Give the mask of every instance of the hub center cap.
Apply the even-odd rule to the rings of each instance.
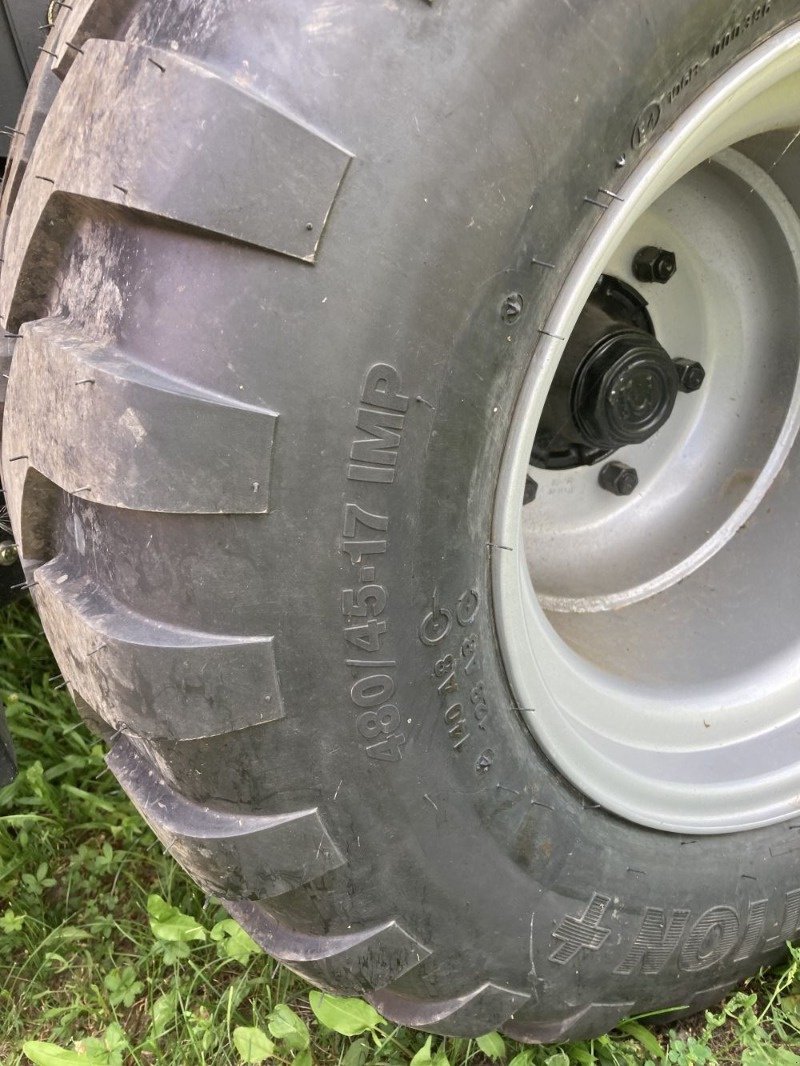
[[[672,412],[678,390],[678,374],[668,354],[650,334],[639,330],[623,330],[606,336],[592,349],[578,370],[573,384],[571,402],[573,419],[578,430],[591,446],[604,450],[613,450],[627,444],[641,443],[654,434],[667,420]]]
[[[563,469],[595,463],[623,446],[644,443],[670,418],[681,383],[678,365],[656,339],[646,303],[630,286],[614,278],[603,276],[583,310],[570,336],[544,406],[531,458],[534,465],[550,469]]]

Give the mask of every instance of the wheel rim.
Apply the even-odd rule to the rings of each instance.
[[[695,102],[647,155],[610,203],[565,282],[535,350],[509,435],[496,501],[493,541],[511,549],[492,556],[498,636],[515,698],[536,738],[567,777],[595,801],[637,823],[680,832],[730,832],[778,821],[800,812],[800,585],[793,563],[800,527],[800,103],[800,30],[793,26],[750,54]],[[677,398],[668,420],[648,440],[614,450],[609,459],[636,467],[640,484],[630,495],[616,496],[598,487],[598,463],[568,470],[529,468],[531,452],[559,364],[599,275],[619,279],[645,296],[657,340],[671,356],[699,359],[707,373],[701,389]],[[631,270],[636,250],[644,246],[675,251],[678,269],[666,284],[644,283]],[[526,477],[538,482],[536,499],[527,504]]]

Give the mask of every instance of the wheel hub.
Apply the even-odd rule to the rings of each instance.
[[[570,337],[543,409],[532,453],[532,464],[551,470],[593,464],[623,446],[643,443],[659,430],[671,415],[681,383],[677,367],[654,335],[645,301],[627,286],[613,278],[603,277],[583,310]]]

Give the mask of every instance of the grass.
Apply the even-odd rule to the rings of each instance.
[[[99,1066],[223,1066],[248,1062],[326,1066],[481,1066],[491,1061],[523,1066],[603,1066],[650,1063],[800,1066],[800,950],[782,967],[752,979],[718,1010],[668,1031],[640,1019],[600,1039],[560,1047],[524,1048],[491,1034],[479,1040],[434,1039],[384,1022],[365,1004],[321,995],[261,952],[214,901],[207,901],[159,846],[104,767],[102,747],[80,723],[29,604],[7,610],[0,636],[0,687],[22,767],[17,781],[0,793],[0,1063],[64,1066],[84,1063]]]

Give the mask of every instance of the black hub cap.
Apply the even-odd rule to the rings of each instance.
[[[603,276],[588,301],[570,337],[543,410],[531,459],[533,465],[559,469],[595,463],[622,446],[641,443],[654,434],[669,419],[681,384],[679,369],[655,337],[645,302],[632,288],[615,279]]]
[[[646,440],[665,423],[672,411],[678,390],[678,374],[669,356],[651,334],[638,330],[620,330],[610,332],[590,350],[575,375],[571,392],[571,412],[573,421],[585,443],[591,447],[607,451]]]

